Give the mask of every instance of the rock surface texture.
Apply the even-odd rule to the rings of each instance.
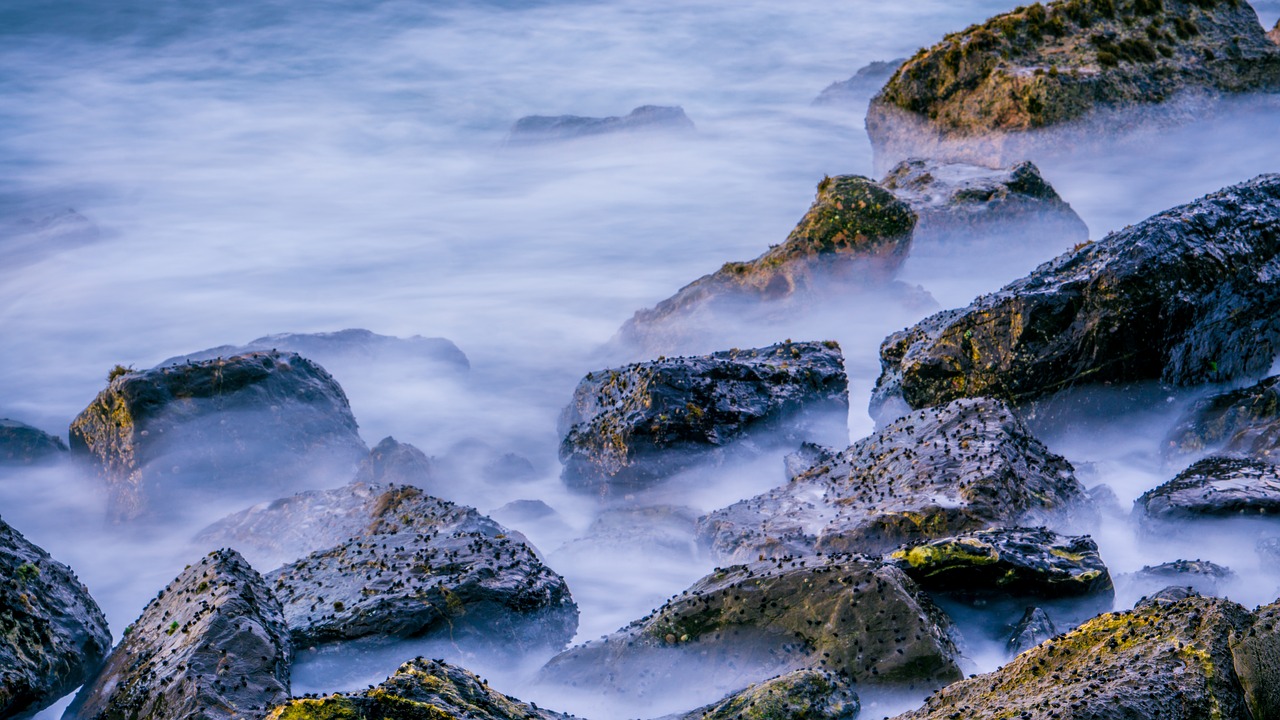
[[[61,438],[53,436],[27,424],[6,418],[0,418],[0,465],[28,465],[50,461],[65,456],[68,448]]]
[[[995,525],[1071,525],[1091,519],[1093,507],[1066,460],[1048,451],[1001,402],[980,397],[912,413],[848,448],[830,461],[813,467],[783,486],[708,514],[699,521],[699,536],[719,558],[740,560],[823,551],[885,553],[905,544],[950,536]]]
[[[1224,519],[1246,516],[1270,515],[1280,511],[1280,467],[1260,461],[1237,458],[1211,457],[1195,463],[1168,482],[1143,494],[1134,503],[1134,515],[1145,524],[1198,519]]]
[[[105,616],[72,571],[35,545],[0,519],[0,718],[26,717],[48,706],[81,684],[100,667],[111,645],[111,638]]]
[[[695,131],[695,126],[680,106],[642,106],[634,109],[627,116],[598,118],[568,115],[556,116],[527,116],[519,119],[512,127],[506,139],[507,146],[520,146],[609,134],[659,131],[685,133]]]
[[[913,408],[933,406],[958,397],[996,396],[1018,404],[1074,385],[1157,380],[1177,386],[1226,381],[1265,372],[1280,345],[1280,175],[1265,175],[1167,211],[1063,255],[992,294],[979,297],[969,307],[941,312],[887,338],[880,349],[882,372],[873,395],[872,408],[883,419]]]
[[[730,443],[756,442],[767,445],[842,436],[847,414],[847,384],[841,351],[835,343],[786,343],[763,348],[720,352],[707,356],[663,359],[590,373],[579,385],[560,419],[562,478],[570,488],[602,493],[648,487],[692,465],[714,459]]]
[[[1168,454],[1189,454],[1211,451],[1231,455],[1240,455],[1266,461],[1280,460],[1280,382],[1280,376],[1271,376],[1251,386],[1218,394],[1197,402],[1180,420],[1167,439]]]
[[[1016,656],[1059,634],[1049,615],[1042,609],[1037,607],[1028,607],[1025,611],[1023,616],[1015,626],[1006,644],[1006,652],[1011,657]]]
[[[289,696],[291,648],[279,602],[267,588],[261,576],[234,550],[219,550],[188,567],[146,607],[141,616],[130,626],[98,675],[83,686],[64,716],[64,720],[206,720],[259,717]]]
[[[684,715],[680,720],[846,720],[856,717],[860,708],[857,696],[849,682],[836,673],[821,670],[801,669],[751,686],[722,700]]]

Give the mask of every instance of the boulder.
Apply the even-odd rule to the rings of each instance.
[[[1255,621],[1248,631],[1233,638],[1232,645],[1233,666],[1242,687],[1252,720],[1280,717],[1280,603],[1273,603],[1255,610]]]
[[[1088,536],[1064,537],[1045,529],[1006,528],[973,532],[912,545],[893,552],[890,560],[927,591],[982,598],[994,595],[1021,597],[1060,598],[1114,594],[1110,573],[1099,555],[1096,543]]]
[[[111,638],[105,616],[70,569],[30,542],[11,526],[0,519],[0,718],[27,717],[48,706],[80,685],[100,667],[111,645]]]
[[[860,68],[848,79],[831,83],[811,103],[815,106],[841,106],[863,104],[879,91],[905,61],[905,57],[887,61],[874,61]]]
[[[941,312],[887,338],[880,348],[882,371],[872,397],[873,413],[884,419],[907,410],[940,404],[955,398],[993,395],[1019,404],[1071,386],[1155,380],[1174,385],[1222,382],[1265,372],[1280,347],[1280,175],[1264,175],[1162,213],[1065,254],[992,294],[981,296],[966,308]]]
[[[236,551],[225,549],[213,552],[185,570],[150,602],[136,622],[124,631],[124,636],[96,677],[85,683],[66,713],[63,720],[154,720],[196,718],[205,719],[259,717],[289,696],[292,652],[280,605],[258,574]]]
[[[1100,615],[1063,636],[1045,642],[1025,652],[996,671],[957,682],[935,693],[921,709],[898,716],[898,720],[942,720],[950,718],[1042,718],[1059,717],[1125,720],[1132,718],[1160,718],[1164,720],[1198,720],[1211,717],[1227,720],[1248,720],[1245,695],[1233,667],[1232,640],[1245,634],[1254,624],[1254,617],[1240,605],[1221,599],[1193,598],[1174,603]]]
[[[823,670],[801,669],[748,687],[721,700],[686,714],[678,720],[848,720],[856,716],[860,709],[859,700],[850,683],[838,674]]]
[[[1006,652],[1011,657],[1016,656],[1059,634],[1048,614],[1039,607],[1027,607],[1023,616],[1015,626],[1006,644]]]
[[[29,425],[15,420],[0,418],[0,466],[9,465],[28,465],[48,462],[65,456],[68,448],[61,438],[46,433]]]
[[[1176,597],[1185,588],[1198,595],[1217,596],[1221,594],[1222,586],[1236,578],[1235,573],[1228,568],[1209,561],[1181,559],[1152,566],[1145,566],[1127,579],[1143,587],[1154,589],[1163,588],[1150,597],[1161,595],[1165,598]]]
[[[1172,585],[1145,596],[1141,597],[1135,604],[1134,608],[1136,609],[1148,606],[1175,603],[1190,598],[1203,596],[1192,586],[1178,586]]]
[[[844,436],[847,419],[847,384],[841,351],[836,343],[783,343],[759,349],[723,351],[700,357],[666,358],[590,373],[581,381],[560,420],[562,479],[572,489],[605,494],[648,487],[696,464],[718,460],[730,444],[741,450],[746,442],[767,445]]]
[[[1268,91],[1280,88],[1280,50],[1268,39],[1251,6],[1238,0],[1058,0],[1021,7],[951,35],[907,60],[870,103],[866,125],[877,157],[893,161],[911,155],[1003,162],[1011,153],[1025,155],[1038,141],[1047,144],[1043,130],[1075,125],[1104,111],[1127,111],[1135,115],[1180,95]]]
[[[1261,538],[1255,543],[1255,550],[1264,562],[1272,563],[1280,561],[1280,537],[1273,536]]]
[[[1185,520],[1223,519],[1249,516],[1268,515],[1280,512],[1280,467],[1255,460],[1214,456],[1198,461],[1171,480],[1141,495],[1134,503],[1133,515],[1147,527],[1161,526],[1160,532],[1167,532],[1166,523]]]
[[[342,389],[322,367],[292,352],[258,352],[137,372],[120,368],[108,385],[70,425],[70,451],[95,463],[109,490],[111,517],[116,520],[193,515],[222,500],[252,501],[348,478],[367,452]]]
[[[363,692],[332,695],[318,698],[294,698],[277,707],[266,717],[270,720],[380,720],[568,720],[569,716],[539,708],[534,704],[523,702],[492,689],[485,680],[466,670],[438,660],[427,660],[420,657],[404,664],[384,682]]]
[[[438,478],[433,461],[419,449],[411,444],[399,442],[389,436],[379,442],[359,465],[354,482],[368,484],[393,484],[410,485],[425,489],[432,489],[437,485],[444,485],[443,481]]]
[[[506,146],[523,146],[609,134],[646,132],[689,133],[697,129],[680,106],[657,106],[647,105],[633,109],[628,115],[620,117],[613,116],[601,118],[568,115],[556,116],[526,116],[519,119],[512,127],[505,141]]]
[[[1272,454],[1280,444],[1280,374],[1265,379],[1251,386],[1213,395],[1197,402],[1181,417],[1167,438],[1166,449],[1168,455],[1180,455],[1209,452],[1243,456],[1265,461],[1280,460],[1280,453]]]
[[[886,553],[902,545],[1000,525],[1049,525],[1065,528],[1093,521],[1092,506],[1067,461],[1049,451],[1002,402],[984,398],[957,401],[903,417],[783,486],[708,514],[699,520],[699,536],[719,558],[743,560],[813,551]]]
[[[904,689],[935,687],[960,678],[949,622],[900,570],[871,559],[848,556],[810,556],[719,568],[647,616],[609,636],[570,649],[552,659],[541,671],[542,680],[636,699],[691,691],[731,690],[803,667],[834,672],[862,685],[890,686]]]

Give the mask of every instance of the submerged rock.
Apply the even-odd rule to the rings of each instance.
[[[100,673],[82,687],[63,720],[163,720],[261,717],[273,706],[289,696],[291,648],[280,605],[259,574],[233,549],[213,552],[187,568],[147,606],[140,617],[125,632],[121,643],[112,651]]]
[[[95,462],[109,490],[111,518],[122,520],[165,515],[181,517],[214,501],[266,498],[348,477],[367,452],[343,391],[322,367],[294,353],[258,352],[233,357],[141,371],[122,371],[70,425],[71,451]]]
[[[1280,511],[1280,467],[1254,460],[1236,458],[1210,457],[1197,462],[1166,483],[1141,495],[1134,503],[1133,513],[1139,521],[1149,526],[1157,523],[1187,520],[1221,519],[1275,514]]]
[[[1186,454],[1210,451],[1233,455],[1241,455],[1267,461],[1280,460],[1280,451],[1273,456],[1280,444],[1280,375],[1267,378],[1251,386],[1214,395],[1198,402],[1183,415],[1167,438],[1167,451],[1171,454]]]
[[[640,698],[696,688],[704,693],[712,686],[734,689],[788,671],[805,668],[829,670],[858,683],[921,688],[935,687],[960,677],[948,621],[900,570],[870,559],[844,556],[810,556],[720,568],[646,617],[601,640],[574,647],[552,659],[542,670],[543,681]]]
[[[379,442],[360,464],[355,477],[354,483],[377,484],[381,483],[409,485],[426,489],[438,483],[433,461],[420,450],[411,444],[399,442],[389,436]]]
[[[1039,645],[1046,640],[1057,636],[1058,632],[1049,616],[1039,607],[1028,607],[1020,621],[1016,625],[1006,644],[1006,651],[1009,656],[1013,657]]]
[[[0,519],[0,718],[27,717],[48,706],[80,685],[100,667],[111,645],[111,638],[105,617],[84,586],[68,567],[56,561]]]
[[[871,102],[866,125],[877,155],[895,159],[916,154],[1002,161],[1010,152],[1025,153],[1035,140],[1028,132],[1071,124],[1102,110],[1143,110],[1186,92],[1210,93],[1268,91],[1280,88],[1280,50],[1266,36],[1250,4],[1236,0],[1061,0],[1022,7],[951,35],[907,60]]]
[[[816,106],[833,105],[851,105],[859,103],[865,103],[882,88],[904,62],[905,57],[887,61],[874,61],[858,69],[851,77],[846,80],[831,83],[811,103]]]
[[[659,131],[685,133],[695,131],[695,126],[680,106],[657,106],[647,105],[633,109],[627,116],[598,118],[568,115],[556,116],[528,116],[520,118],[512,127],[506,139],[506,145],[511,146],[529,145],[609,134]]]
[[[1171,586],[1178,588],[1185,587],[1197,594],[1216,596],[1221,595],[1221,586],[1235,578],[1235,573],[1228,568],[1212,562],[1198,560],[1177,560],[1153,566],[1146,566],[1132,574],[1133,581],[1151,588],[1165,588],[1158,593],[1166,593],[1166,597],[1176,596],[1177,591],[1169,592]]]
[[[1280,175],[1265,175],[1170,210],[1067,253],[996,292],[979,298],[966,308],[941,312],[887,338],[880,349],[882,371],[872,398],[873,411],[882,417],[963,397],[993,395],[1020,403],[1075,385],[1159,380],[1176,386],[1225,381],[1266,371],[1280,344]]]
[[[546,710],[503,694],[491,688],[485,680],[466,670],[441,661],[418,658],[404,664],[388,679],[376,687],[360,693],[336,694],[319,698],[295,698],[277,707],[267,716],[268,720],[425,720],[568,720],[568,716]]]
[[[29,465],[54,460],[65,455],[68,449],[61,438],[51,435],[24,423],[6,418],[0,418],[0,465]]]
[[[856,717],[860,709],[859,700],[850,683],[838,674],[823,670],[801,669],[748,687],[741,691],[682,716],[679,720],[845,720]]]
[[[908,543],[950,536],[995,525],[1069,525],[1093,519],[1092,506],[1067,461],[1047,450],[1001,402],[980,397],[919,411],[900,419],[783,486],[708,514],[699,521],[699,535],[718,557],[739,560],[810,552],[815,548],[826,551],[884,553]]]
[[[748,441],[765,445],[842,436],[847,418],[847,384],[841,351],[836,343],[785,343],[752,350],[731,350],[700,357],[666,358],[588,374],[576,389],[571,404],[564,410],[560,419],[562,478],[570,488],[603,493],[648,487],[698,463],[717,459],[727,445]]]

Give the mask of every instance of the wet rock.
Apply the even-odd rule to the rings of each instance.
[[[528,116],[520,118],[512,127],[506,139],[506,146],[523,146],[609,134],[644,132],[690,133],[696,128],[680,106],[647,106],[636,107],[627,116],[598,118],[568,115],[556,116]]]
[[[146,607],[140,617],[130,626],[98,675],[83,686],[63,719],[132,719],[143,720],[260,717],[289,694],[292,651],[280,606],[257,572],[234,550],[218,550],[189,566]]]
[[[899,716],[899,720],[940,720],[957,717],[956,710],[963,710],[962,717],[982,718],[1063,717],[1120,720],[1130,718],[1160,718],[1164,720],[1196,720],[1213,717],[1247,720],[1246,699],[1233,668],[1232,639],[1244,634],[1254,625],[1254,617],[1242,607],[1227,600],[1195,598],[1175,603],[1098,616],[1065,635],[1024,652],[997,671],[957,682],[932,695],[922,708]]]
[[[1235,573],[1228,568],[1208,561],[1183,559],[1152,566],[1146,566],[1133,574],[1132,580],[1144,586],[1152,588],[1167,588],[1171,586],[1187,587],[1200,594],[1211,596],[1221,595],[1222,585],[1235,579]]]
[[[884,553],[906,544],[999,525],[1071,527],[1093,521],[1093,509],[1067,461],[1052,453],[999,401],[981,398],[958,401],[905,416],[781,487],[708,514],[699,521],[699,536],[719,558],[748,559],[809,552],[814,548],[826,551]]]
[[[870,559],[845,556],[811,556],[719,568],[649,615],[605,638],[574,647],[552,659],[540,672],[544,681],[640,698],[687,691],[731,690],[803,667],[831,671],[862,684],[902,687],[935,687],[960,677],[948,619],[897,569]]]
[[[860,68],[848,79],[830,84],[811,103],[816,106],[852,105],[865,103],[882,88],[904,62],[905,57],[887,61],[874,61]]]
[[[1039,645],[1046,640],[1057,636],[1058,632],[1050,618],[1040,607],[1028,607],[1020,621],[1016,625],[1006,645],[1006,651],[1009,656],[1013,657]]]
[[[570,488],[603,494],[649,487],[695,464],[716,460],[731,443],[741,450],[748,442],[768,445],[843,436],[847,415],[847,384],[841,351],[835,343],[785,343],[764,348],[718,352],[708,356],[661,359],[588,374],[576,389],[571,404],[564,410],[560,419],[562,478]]]
[[[28,465],[52,461],[65,456],[68,448],[61,438],[46,433],[29,425],[15,420],[0,418],[0,465]]]
[[[0,718],[26,717],[48,706],[81,684],[100,667],[111,645],[111,638],[105,616],[72,571],[0,519]]]
[[[1181,417],[1167,439],[1166,446],[1167,454],[1174,455],[1192,454],[1209,451],[1232,455],[1238,455],[1273,462],[1280,459],[1280,453],[1272,454],[1280,444],[1280,376],[1272,376],[1248,387],[1217,394],[1197,402]]]
[[[866,125],[877,156],[895,159],[907,156],[957,157],[1002,162],[1011,153],[1025,154],[1043,130],[1073,124],[1104,110],[1145,110],[1185,93],[1230,93],[1280,89],[1280,50],[1267,38],[1252,7],[1236,0],[1060,0],[1018,8],[951,35],[907,60],[871,102]]]
[[[256,353],[135,372],[120,368],[106,389],[71,423],[71,451],[96,463],[110,493],[110,515],[117,520],[183,516],[203,511],[210,505],[230,497],[239,502],[263,499],[348,477],[367,452],[343,391],[322,367],[294,353]]]
[[[1197,462],[1166,483],[1141,495],[1134,503],[1133,515],[1146,526],[1152,527],[1158,524],[1184,520],[1201,520],[1270,515],[1280,512],[1280,468],[1269,463],[1239,458],[1211,457]]]
[[[859,700],[850,683],[838,674],[822,670],[802,669],[753,685],[718,702],[705,706],[683,716],[678,720],[767,720],[784,718],[788,720],[845,720],[855,717],[860,709]]]
[[[873,413],[884,419],[910,408],[932,406],[958,397],[994,395],[1019,404],[1071,386],[1158,380],[1175,386],[1225,381],[1266,371],[1280,344],[1280,175],[1265,175],[1167,211],[1063,255],[996,292],[978,298],[967,308],[945,311],[886,338],[880,349],[882,371],[872,398]]]
[[[1280,717],[1280,604],[1274,603],[1257,609],[1254,624],[1248,631],[1232,640],[1233,666],[1245,695],[1245,700],[1253,720]]]
[[[797,451],[784,456],[784,472],[789,482],[819,464],[830,462],[839,453],[835,449],[809,442],[804,442]]]
[[[1058,598],[1114,594],[1109,571],[1099,556],[1096,543],[1088,536],[1064,537],[1045,529],[1007,528],[974,532],[913,545],[892,552],[891,561],[926,590],[970,597],[997,595],[1024,597]]]
[[[1135,603],[1135,609],[1150,606],[1156,606],[1178,602],[1190,598],[1203,597],[1193,586],[1168,586],[1150,595],[1144,596]]]
[[[267,716],[268,720],[333,720],[340,718],[355,720],[393,719],[400,720],[566,720],[571,717],[546,710],[503,694],[491,688],[485,680],[466,670],[440,661],[418,658],[403,664],[388,680],[362,693],[336,694],[319,698],[295,698],[277,707]]]
[[[432,460],[416,447],[407,443],[401,443],[389,436],[379,442],[361,462],[355,477],[354,483],[376,484],[380,483],[410,485],[424,489],[434,489],[434,486],[445,484],[437,476]]]

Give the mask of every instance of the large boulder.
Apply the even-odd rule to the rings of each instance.
[[[363,692],[331,695],[317,698],[295,698],[278,706],[267,716],[268,720],[567,720],[570,716],[546,710],[503,694],[491,688],[485,680],[466,670],[438,660],[429,660],[419,657],[404,664],[384,682]]]
[[[679,720],[850,720],[860,711],[860,703],[851,683],[839,674],[824,670],[800,669],[748,687],[721,700],[683,715]]]
[[[367,452],[343,390],[321,366],[293,352],[255,352],[231,357],[135,371],[120,368],[104,391],[74,420],[70,428],[71,450],[96,464],[109,490],[111,515],[115,520],[196,514],[219,502],[266,499],[304,488],[346,481]]]
[[[1133,513],[1140,522],[1149,527],[1159,526],[1162,532],[1167,532],[1167,523],[1186,520],[1226,519],[1280,513],[1280,467],[1255,460],[1214,456],[1199,461],[1180,473],[1173,479],[1145,493],[1135,500]]]
[[[699,357],[666,358],[590,373],[579,385],[560,419],[562,478],[570,488],[601,493],[647,487],[696,464],[717,459],[728,445],[749,440],[763,445],[844,437],[847,420],[847,384],[841,351],[836,343],[784,343],[758,349],[725,351]]]
[[[1049,451],[1002,402],[984,398],[957,401],[903,417],[776,489],[710,513],[699,521],[699,535],[719,558],[741,560],[811,552],[815,548],[826,551],[884,553],[908,543],[951,536],[996,525],[1047,525],[1069,527],[1090,521],[1093,507],[1067,461]]]
[[[1093,116],[1100,110],[1145,110],[1186,93],[1269,91],[1280,88],[1280,50],[1267,37],[1250,4],[1236,0],[1060,0],[1021,7],[951,35],[907,60],[871,102],[866,125],[877,155],[891,161],[912,155],[1006,161],[1010,154],[1024,155],[1037,139],[1033,131],[1061,127]]]
[[[124,636],[96,677],[85,683],[64,716],[64,720],[159,720],[195,718],[206,720],[259,717],[289,696],[291,648],[280,604],[259,575],[236,551],[225,549],[213,552],[187,568],[149,603],[137,621],[124,631]]]
[[[0,466],[9,465],[28,465],[47,462],[65,456],[68,448],[61,438],[53,436],[27,424],[6,418],[0,418]]]
[[[1166,452],[1170,455],[1199,453],[1209,451],[1232,455],[1240,455],[1266,461],[1280,460],[1280,453],[1273,454],[1280,446],[1280,374],[1265,379],[1251,386],[1217,394],[1197,402],[1182,416],[1167,438]]]
[[[832,671],[863,685],[891,686],[900,689],[937,687],[960,677],[948,621],[900,570],[874,560],[848,556],[811,556],[733,566],[716,570],[647,616],[609,636],[570,649],[552,659],[540,672],[544,681],[639,699],[693,691],[698,693],[725,692],[793,670],[807,668]]]
[[[1157,380],[1174,385],[1227,381],[1264,372],[1271,365],[1280,341],[1280,175],[1264,175],[1162,213],[1065,254],[992,294],[979,297],[969,307],[941,312],[887,338],[880,349],[882,371],[872,398],[873,409],[881,418],[963,397],[991,395],[1020,403],[1075,385]]]
[[[0,718],[26,717],[48,706],[81,684],[100,667],[111,645],[111,638],[105,616],[72,571],[0,519]]]
[[[1246,696],[1234,667],[1232,643],[1255,627],[1255,616],[1237,604],[1221,599],[1192,598],[1178,602],[1143,607],[1129,612],[1103,614],[1060,637],[1029,649],[996,671],[954,683],[929,698],[923,708],[899,716],[899,720],[941,720],[953,718],[1041,718],[1060,717],[1123,720],[1134,718],[1160,718],[1164,720],[1199,720],[1212,717],[1227,720],[1249,720]]]
[[[694,125],[680,106],[657,106],[647,105],[633,109],[628,115],[620,117],[613,116],[600,118],[569,115],[553,116],[525,116],[516,121],[506,139],[506,146],[522,146],[611,134],[661,131],[671,133],[688,133],[696,130]]]

